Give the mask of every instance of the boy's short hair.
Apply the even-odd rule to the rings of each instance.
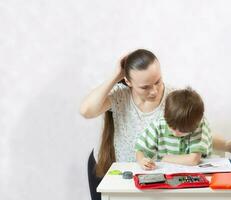
[[[185,88],[187,89],[177,90],[172,92],[167,96],[165,106],[164,116],[167,123],[169,127],[173,129],[178,130],[185,133],[194,131],[198,126],[203,116],[204,112],[204,104],[202,99],[198,93],[190,88],[190,87]]]

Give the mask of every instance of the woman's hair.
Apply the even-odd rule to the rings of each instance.
[[[102,135],[101,144],[98,157],[98,161],[96,167],[96,175],[99,177],[103,177],[111,165],[116,160],[115,156],[114,141],[114,125],[112,113],[111,111],[106,111],[105,114],[104,121],[104,125]],[[156,60],[157,60],[156,56],[151,52],[147,50],[143,49],[138,49],[122,59],[121,62],[121,66],[124,70],[125,74],[125,77],[129,80],[131,79],[130,75],[130,71],[133,70],[146,70],[149,66],[151,64]],[[118,83],[122,83],[126,85],[124,79]]]
[[[189,88],[174,91],[169,94],[166,99],[164,116],[167,123],[171,128],[178,130],[185,133],[194,131],[198,126],[203,116],[204,110],[204,105],[202,99],[199,94],[195,91],[188,87]]]
[[[130,71],[133,70],[146,70],[149,66],[151,64],[156,60],[157,60],[156,56],[151,52],[147,50],[143,49],[138,49],[130,54],[126,57],[122,59],[121,64],[121,65],[124,69],[125,73],[125,77],[129,80],[131,79],[130,75]]]

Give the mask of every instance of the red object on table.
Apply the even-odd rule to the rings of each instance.
[[[135,174],[133,178],[135,183],[135,186],[139,189],[143,190],[148,189],[174,189],[189,188],[208,187],[209,187],[209,182],[206,178],[204,174],[198,173],[176,173],[172,174],[166,174],[164,175],[166,180],[165,182],[159,183],[140,184],[138,176],[144,174]],[[180,183],[177,185],[173,185],[168,183],[168,180],[170,180],[177,177],[181,177],[184,176],[190,176],[194,178],[198,176],[200,180],[195,182],[184,182]]]

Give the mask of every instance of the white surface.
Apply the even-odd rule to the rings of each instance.
[[[89,91],[108,77],[113,70],[119,58],[124,54],[137,48],[147,48],[153,51],[159,58],[163,73],[164,80],[171,84],[178,86],[191,85],[203,95],[205,101],[207,115],[213,130],[218,132],[230,139],[231,128],[230,124],[231,102],[230,78],[231,70],[231,38],[230,11],[231,1],[225,0],[131,0],[124,0],[120,2],[116,0],[22,0],[0,0],[0,157],[0,199],[5,200],[90,200],[87,177],[87,158],[92,148],[99,138],[101,127],[101,119],[84,120],[78,113],[80,102]]]
[[[225,172],[231,172],[231,164],[228,158],[210,158],[208,159],[204,159],[199,165],[193,166],[189,166],[176,164],[164,162],[157,162],[155,163],[157,167],[155,170],[147,170],[149,171],[142,170],[141,172],[140,166],[136,164],[135,163],[132,167],[133,172],[136,173],[162,173],[166,174],[175,173],[206,173]],[[210,167],[201,167],[199,166],[204,164],[211,164],[214,166]],[[118,164],[118,167],[120,167],[120,164]],[[121,168],[123,168],[123,165],[121,165]]]
[[[115,199],[121,200],[128,199],[126,200],[135,199],[139,200],[144,199],[156,199],[160,200],[163,199],[172,200],[179,199],[183,199],[187,196],[187,199],[197,199],[199,198],[216,200],[217,199],[221,199],[228,200],[231,195],[231,190],[213,190],[209,188],[201,188],[179,189],[166,189],[144,190],[140,190],[136,188],[133,179],[123,179],[121,175],[112,175],[106,174],[105,176],[99,185],[97,189],[98,192],[101,192],[103,200],[117,200]],[[133,171],[135,173],[142,173],[144,170],[137,170],[138,168],[137,163],[113,163],[109,170]],[[209,181],[211,177],[207,176]]]
[[[135,192],[133,193],[139,192],[143,192],[141,191],[135,187],[133,179],[131,179],[127,180],[123,179],[121,175],[109,175],[108,172],[101,182],[97,189],[98,192],[109,193],[113,193],[115,192],[120,193]],[[113,163],[109,170],[109,171],[113,170],[128,171],[132,171],[134,175],[135,174],[142,173],[162,173],[159,171],[154,171],[156,170],[150,171],[145,171],[140,168],[137,163]],[[215,192],[209,188],[194,188],[196,189],[191,189],[171,190],[163,190],[163,192],[170,193],[179,193],[177,192],[184,193],[193,193],[196,191],[200,191],[198,192],[204,193]],[[216,192],[220,193],[225,192],[230,194],[231,196],[231,190],[217,190]],[[168,173],[182,172],[184,171],[179,171],[175,169],[175,171],[171,171]],[[156,193],[157,191],[156,190],[152,190],[152,192]],[[210,175],[206,177],[210,180]]]

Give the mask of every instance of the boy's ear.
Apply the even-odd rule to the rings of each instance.
[[[129,87],[131,87],[131,83],[125,76],[124,79],[126,83]]]

